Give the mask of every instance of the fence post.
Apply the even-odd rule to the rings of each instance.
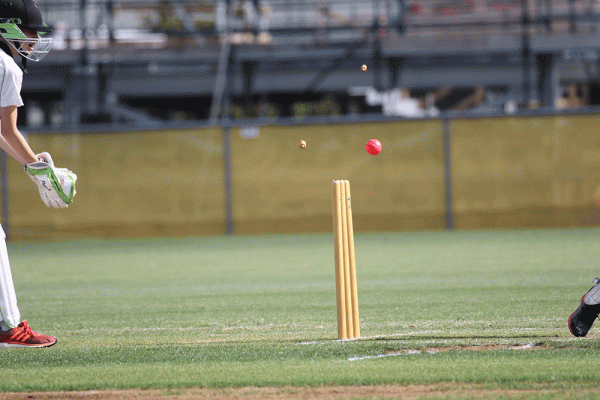
[[[443,138],[443,147],[444,169],[445,197],[445,203],[446,209],[445,213],[446,229],[449,230],[453,230],[454,226],[453,219],[453,202],[452,183],[453,179],[452,174],[451,146],[450,129],[450,118],[446,116],[442,118],[443,126],[442,134]]]
[[[229,123],[225,123],[222,128],[223,144],[222,154],[223,160],[223,180],[225,200],[225,232],[228,236],[233,234],[233,223],[232,200],[231,175],[231,129]]]

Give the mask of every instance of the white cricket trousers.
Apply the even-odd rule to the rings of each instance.
[[[20,313],[17,304],[16,295],[9,262],[6,244],[6,236],[0,224],[0,319],[10,328],[16,327],[20,322]]]

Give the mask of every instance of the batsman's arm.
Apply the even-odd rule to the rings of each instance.
[[[38,156],[34,153],[25,139],[17,127],[17,106],[8,106],[6,107],[0,107],[0,147],[21,164],[28,170],[27,166],[39,166]],[[37,186],[41,199],[48,207],[61,208],[67,207],[75,193],[74,183],[76,179],[69,176],[69,195],[64,195],[62,192],[62,184],[56,176],[49,164],[43,162],[45,168],[49,174],[37,176],[28,171],[30,177]],[[52,186],[52,182],[56,182],[56,187]],[[59,171],[62,175],[66,175]],[[59,189],[61,193],[57,193]],[[63,195],[64,199],[59,195]]]
[[[13,158],[23,165],[37,161],[37,158],[27,142],[20,132],[17,127],[17,107],[13,105],[14,106],[0,107],[0,147],[5,151]]]

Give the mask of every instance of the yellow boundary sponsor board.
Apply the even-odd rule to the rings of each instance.
[[[20,166],[13,161],[9,162],[10,199],[9,204],[11,236],[16,239],[22,238],[41,239],[56,237],[136,237],[164,235],[219,234],[224,233],[224,191],[222,186],[221,129],[200,130],[59,134],[30,136],[30,143],[35,152],[47,151],[51,153],[57,166],[69,167],[78,175],[77,192],[74,202],[68,209],[47,209],[40,199],[34,186]]]
[[[514,117],[459,120],[451,121],[454,201],[453,207],[455,226],[459,229],[506,227],[526,228],[531,227],[585,226],[597,224],[598,219],[594,204],[597,189],[600,182],[600,138],[598,131],[600,117],[592,115],[573,116]]]
[[[234,234],[316,232],[331,232],[330,196],[331,181],[341,179],[352,182],[354,231],[444,229],[446,225],[446,194],[443,122],[438,120],[326,124],[232,128],[230,133],[231,155],[231,199]],[[29,136],[34,151],[50,151],[57,165],[71,168],[78,176],[78,193],[73,204],[66,210],[47,209],[39,199],[36,188],[16,162],[8,160],[10,233],[13,239],[38,239],[92,237],[138,237],[224,234],[227,211],[224,186],[223,133],[221,127],[143,132],[77,133]],[[600,178],[600,117],[596,115],[459,119],[449,121],[453,221],[456,229],[548,227],[561,226],[594,226],[600,222],[600,215],[595,204]],[[365,145],[372,137],[380,140],[384,149],[374,157],[366,152]],[[299,147],[301,139],[306,142],[305,150]]]
[[[444,199],[442,125],[440,121],[403,121],[403,122],[307,125],[303,126],[271,126],[261,127],[257,137],[246,138],[237,130],[232,131],[232,163],[233,211],[236,233],[303,232],[331,232],[331,208],[330,201],[331,181],[340,179],[349,180],[352,185],[355,231],[444,228]],[[372,156],[365,150],[366,141],[376,137],[384,144],[380,155]],[[300,140],[306,141],[307,149],[300,149]]]

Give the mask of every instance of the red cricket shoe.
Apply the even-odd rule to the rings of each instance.
[[[0,348],[17,347],[49,347],[57,343],[57,339],[51,336],[40,334],[32,330],[28,325],[28,321],[24,319],[17,327],[5,332],[0,332]]]

